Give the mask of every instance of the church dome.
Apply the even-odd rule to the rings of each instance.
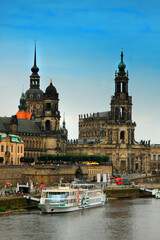
[[[46,99],[47,98],[56,99],[57,101],[58,97],[58,94],[56,88],[52,85],[52,81],[51,79],[50,85],[47,87],[44,95]]]
[[[124,72],[124,71],[126,67],[125,63],[123,61],[123,49],[121,52],[121,61],[118,66],[119,70],[119,72]]]
[[[25,94],[26,100],[43,100],[44,98],[44,94],[42,90],[38,88],[33,89],[35,88],[31,88],[27,90]]]

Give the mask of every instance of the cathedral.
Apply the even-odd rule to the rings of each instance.
[[[121,51],[121,59],[118,67],[118,71],[115,72],[115,91],[111,99],[109,111],[99,112],[98,111],[92,114],[79,115],[79,134],[78,139],[68,141],[68,132],[66,128],[65,119],[63,119],[63,125],[60,127],[59,95],[51,80],[49,85],[44,92],[40,88],[40,78],[36,60],[36,45],[35,43],[34,62],[32,69],[31,67],[30,85],[29,89],[21,94],[19,109],[16,114],[11,117],[0,117],[0,133],[9,135],[10,134],[19,136],[24,144],[24,156],[36,158],[42,154],[54,154],[58,155],[63,154],[72,154],[99,155],[108,156],[108,161],[113,167],[114,171],[145,171],[154,168],[160,169],[160,144],[150,145],[150,141],[143,141],[137,142],[135,139],[135,132],[136,124],[132,119],[132,98],[129,94],[128,85],[129,82],[128,71],[126,71],[126,66],[123,59],[123,51]],[[7,158],[8,164],[12,160]],[[7,147],[7,152],[10,151]],[[0,156],[2,155],[0,151]]]
[[[115,72],[115,92],[111,99],[111,107],[110,111],[98,112],[88,115],[90,114],[79,115],[79,137],[77,141],[72,141],[68,144],[67,148],[67,152],[71,153],[80,154],[87,154],[104,155],[108,156],[110,164],[112,163],[115,171],[123,170],[132,171],[143,171],[150,168],[150,157],[151,159],[150,151],[151,147],[150,142],[142,141],[140,143],[136,142],[135,137],[135,131],[136,123],[132,119],[132,98],[129,94],[128,89],[128,80],[129,82],[128,74],[125,70],[126,66],[123,60],[123,51],[121,51],[121,60],[118,66],[118,71]]]
[[[68,132],[65,126],[65,119],[63,119],[63,125],[64,126],[60,127],[60,113],[58,108],[59,100],[59,95],[56,89],[53,85],[51,80],[49,85],[44,92],[40,89],[40,77],[38,73],[39,69],[36,63],[36,43],[35,45],[34,60],[34,64],[31,69],[32,73],[30,77],[30,88],[26,92],[21,95],[19,109],[17,113],[11,117],[0,117],[0,132],[4,133],[15,134],[21,137],[21,138],[24,143],[24,157],[32,157],[36,159],[39,155],[44,154],[59,154],[66,153],[66,148],[67,138]]]

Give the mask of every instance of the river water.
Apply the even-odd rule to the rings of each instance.
[[[110,201],[103,207],[77,212],[64,214],[50,215],[41,214],[40,211],[33,211],[17,213],[6,214],[6,216],[0,215],[0,239],[5,240],[52,240],[50,239],[59,240],[107,240],[139,240],[146,239],[144,240],[160,239],[160,201],[153,198],[138,198],[140,199],[126,200],[114,200]]]

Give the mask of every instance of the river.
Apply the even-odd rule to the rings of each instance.
[[[32,211],[6,214],[5,217],[1,214],[0,221],[0,225],[1,229],[0,234],[0,239],[7,240],[52,240],[50,239],[59,240],[107,240],[139,240],[146,239],[144,240],[160,239],[160,201],[153,198],[136,198],[138,199],[126,200],[111,200],[103,207],[77,212],[64,214],[50,215],[41,214],[40,211]]]

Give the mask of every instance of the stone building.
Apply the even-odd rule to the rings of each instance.
[[[109,157],[109,161],[113,164],[115,170],[140,171],[150,169],[150,157],[151,159],[150,150],[150,141],[141,141],[139,144],[135,139],[135,131],[136,123],[132,119],[132,98],[129,94],[128,89],[128,84],[129,80],[128,76],[128,72],[125,71],[126,66],[123,61],[123,50],[121,53],[121,60],[118,66],[118,71],[115,72],[115,92],[111,99],[111,107],[110,111],[102,112],[98,112],[88,115],[90,114],[79,115],[79,139],[68,143],[67,153],[84,154],[95,154],[106,155]]]
[[[110,164],[112,163],[115,171],[145,171],[151,168],[160,168],[160,146],[156,144],[157,145],[150,146],[150,141],[142,141],[138,143],[135,139],[135,132],[136,124],[132,119],[132,98],[129,94],[128,87],[129,80],[128,71],[125,70],[126,66],[123,60],[123,50],[121,53],[121,60],[118,66],[118,71],[115,72],[115,90],[110,103],[110,111],[98,112],[90,114],[79,115],[79,133],[78,140],[67,141],[68,132],[65,125],[65,120],[64,118],[62,127],[60,127],[59,95],[51,80],[49,85],[44,92],[40,88],[40,78],[36,60],[36,46],[35,44],[34,60],[34,64],[31,69],[30,86],[28,90],[24,93],[22,93],[20,100],[19,110],[16,115],[9,117],[0,117],[0,132],[20,136],[24,143],[24,156],[37,158],[40,155],[44,153],[55,154],[78,154],[101,155],[108,156]]]
[[[59,95],[56,89],[53,85],[51,80],[49,85],[44,92],[40,89],[40,77],[38,74],[39,69],[36,64],[36,44],[35,47],[34,60],[34,64],[31,69],[32,73],[30,77],[30,88],[26,91],[25,96],[23,92],[20,101],[19,110],[15,116],[9,117],[0,117],[0,132],[4,133],[15,134],[20,136],[24,143],[24,150],[25,148],[24,157],[33,157],[36,159],[41,154],[61,154],[66,152],[66,145],[68,132],[65,125],[65,118],[63,121],[63,125],[64,126],[60,127],[60,114],[58,105],[59,101]]]
[[[160,170],[160,144],[152,144],[151,147],[151,169],[156,169],[157,171]]]
[[[24,144],[20,137],[16,135],[8,134],[8,135],[4,133],[0,133],[0,157],[3,157],[4,161],[3,160],[3,164],[16,164],[16,165],[20,164],[20,158],[23,157],[24,157]]]

